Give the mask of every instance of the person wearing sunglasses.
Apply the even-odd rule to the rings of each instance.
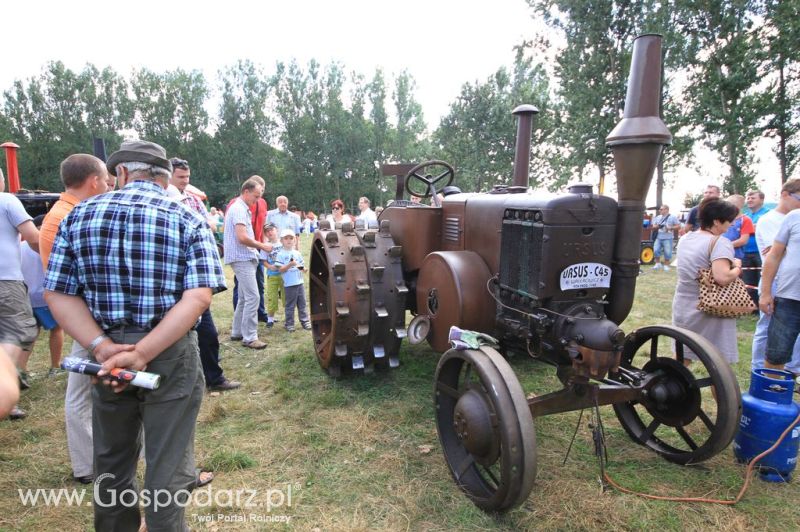
[[[345,222],[351,220],[344,213],[344,204],[340,199],[336,199],[330,202],[332,214],[327,216],[327,220],[331,223],[331,227],[335,227],[335,224]]]
[[[211,391],[226,391],[236,389],[242,386],[240,382],[227,379],[219,363],[219,347],[218,333],[209,307],[201,316],[201,320],[196,330],[198,338],[200,356],[207,389]],[[197,213],[208,223],[208,212],[201,199],[186,191],[190,182],[191,174],[191,168],[186,160],[173,157],[170,161],[173,167],[173,172],[169,183],[176,187],[181,195],[180,202],[191,210]]]
[[[800,208],[800,179],[790,179],[783,185],[777,206],[762,216],[759,220],[755,233],[758,249],[765,262],[783,222],[789,213]],[[752,345],[751,369],[756,369],[765,367],[768,333],[772,315],[762,310],[755,328]],[[796,339],[793,345],[791,361],[787,362],[784,369],[800,375],[800,339]],[[767,274],[766,264],[759,287],[760,301],[764,298],[764,278]],[[773,281],[770,288],[770,294],[778,295],[776,291],[777,283]],[[771,274],[774,278],[778,268]],[[777,257],[777,263],[781,264],[781,259]]]

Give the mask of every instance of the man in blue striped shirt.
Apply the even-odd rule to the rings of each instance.
[[[107,161],[108,170],[119,178],[121,189],[80,202],[62,222],[54,242],[44,286],[49,307],[61,326],[102,365],[101,377],[114,368],[144,369],[162,376],[161,385],[153,391],[104,381],[93,386],[93,433],[97,499],[94,508],[96,530],[138,530],[141,521],[137,505],[125,505],[119,494],[135,488],[136,468],[144,429],[146,460],[145,489],[152,499],[145,507],[145,520],[149,530],[177,530],[186,528],[184,511],[174,494],[195,488],[194,431],[204,387],[194,326],[210,304],[212,295],[226,288],[214,239],[201,216],[170,200],[165,194],[172,168],[163,148],[150,142],[126,141]],[[155,506],[157,493],[170,494],[170,504]]]

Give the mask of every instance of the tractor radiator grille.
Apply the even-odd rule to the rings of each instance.
[[[539,222],[505,219],[503,223],[502,230],[501,255],[499,279],[501,286],[535,299],[539,299],[540,283],[542,267],[542,253],[544,225]]]

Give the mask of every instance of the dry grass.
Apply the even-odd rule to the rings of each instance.
[[[258,530],[276,528],[335,530],[482,530],[486,529],[573,530],[615,529],[708,530],[795,529],[800,519],[797,484],[771,485],[756,480],[742,503],[735,507],[650,501],[601,488],[585,416],[567,464],[561,465],[579,414],[569,413],[537,419],[538,479],[528,503],[504,516],[490,516],[477,509],[457,490],[444,463],[433,420],[432,379],[438,355],[423,346],[403,348],[400,369],[357,379],[331,380],[319,370],[308,332],[288,334],[280,326],[262,334],[270,346],[263,352],[250,352],[228,342],[231,316],[230,293],[215,296],[213,310],[223,344],[223,365],[229,377],[245,381],[242,390],[205,398],[199,419],[196,448],[198,462],[218,469],[211,489],[253,489],[263,496],[268,490],[292,488],[292,506],[271,512],[292,516],[291,524],[197,522],[193,515],[248,515],[252,510],[219,506],[188,509],[191,527],[202,530]],[[92,528],[90,507],[23,507],[16,490],[31,488],[73,488],[63,426],[64,379],[46,380],[46,341],[40,341],[30,364],[35,376],[32,389],[23,394],[22,405],[31,416],[19,423],[0,422],[0,493],[0,530],[83,530]],[[705,464],[689,468],[670,464],[628,440],[610,408],[602,408],[611,458],[610,473],[621,484],[650,493],[731,497],[739,490],[743,468],[734,463],[730,448]],[[636,304],[624,329],[670,321],[670,304],[676,273],[647,273],[640,278]],[[524,358],[511,361],[526,391],[541,393],[559,388],[551,368]],[[744,391],[748,382],[749,351],[754,321],[747,317],[739,322],[741,362],[734,367]],[[429,454],[419,448],[431,445]]]

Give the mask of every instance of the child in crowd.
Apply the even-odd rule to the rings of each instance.
[[[276,254],[275,265],[279,267],[283,280],[285,303],[285,329],[290,332],[294,332],[294,316],[296,306],[302,327],[307,330],[312,329],[306,306],[306,301],[303,280],[303,274],[305,270],[304,262],[301,253],[294,249],[295,235],[293,229],[284,229],[280,234],[282,249]]]
[[[20,247],[21,263],[23,275],[28,292],[33,312],[33,314],[40,332],[42,327],[49,332],[49,347],[51,363],[51,367],[48,373],[48,378],[61,374],[60,365],[64,340],[64,331],[57,323],[51,313],[44,299],[44,293],[43,284],[45,275],[39,254],[31,249],[26,242],[21,242]],[[26,370],[28,358],[33,349],[32,345],[29,351],[24,351],[22,359],[24,366],[20,371],[21,383],[23,387],[28,387],[28,382]]]
[[[278,268],[275,264],[275,259],[278,253],[282,248],[279,240],[276,226],[272,224],[268,223],[264,225],[263,237],[265,242],[271,243],[273,247],[271,252],[260,251],[260,256],[263,265],[267,271],[267,279],[266,294],[267,298],[266,309],[268,316],[267,328],[272,328],[276,320],[275,313],[278,308],[278,300],[285,302],[285,298],[283,294],[283,280]]]

